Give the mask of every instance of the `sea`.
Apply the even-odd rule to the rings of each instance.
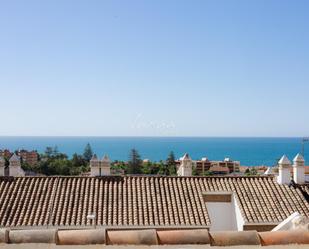
[[[23,137],[0,136],[0,149],[9,149],[13,151],[20,149],[36,150],[42,154],[47,146],[57,146],[59,152],[65,153],[70,157],[75,153],[81,154],[88,142],[91,146],[94,152],[101,158],[105,153],[113,160],[128,160],[130,150],[133,148],[137,149],[142,159],[148,159],[154,161],[165,160],[172,150],[177,158],[181,157],[184,153],[189,153],[192,159],[197,160],[206,157],[211,160],[222,160],[225,158],[229,158],[233,160],[240,161],[241,165],[248,166],[258,166],[260,165],[273,166],[282,155],[286,154],[291,161],[297,153],[302,152],[302,138],[292,137],[286,138],[260,137],[262,138],[236,137]],[[309,143],[305,145],[304,155],[306,160],[307,153],[309,158]]]

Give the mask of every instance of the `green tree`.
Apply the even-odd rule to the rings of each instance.
[[[141,170],[142,174],[152,174],[152,167],[153,163],[149,161],[148,162],[144,162],[143,161]]]
[[[149,174],[155,175],[159,174],[160,170],[160,164],[156,162],[152,162],[154,163],[151,163],[150,167],[150,171],[151,173]]]
[[[254,167],[253,166],[250,170],[250,174],[253,175],[258,175],[258,172],[256,168]]]
[[[53,154],[56,158],[57,157],[59,153],[58,146],[56,145],[53,149]]]
[[[45,152],[44,152],[46,157],[52,157],[53,155],[53,151],[54,151],[52,147],[46,147]]]
[[[41,173],[47,175],[78,175],[83,172],[87,172],[90,170],[89,165],[82,155],[74,154],[73,155],[72,159],[69,159],[67,155],[63,153],[59,152],[57,147],[51,148],[53,147],[47,147],[44,153],[40,156],[38,164],[30,166],[26,163],[22,162],[23,169],[31,171],[37,173]]]
[[[128,164],[128,173],[131,174],[139,174],[141,173],[142,161],[138,152],[136,149],[132,149],[130,152]]]
[[[72,165],[75,167],[85,166],[87,165],[87,161],[84,158],[84,157],[75,153],[74,153],[72,157]]]
[[[116,174],[124,172],[127,172],[128,170],[128,164],[126,162],[122,161],[117,161],[117,160],[111,163],[111,169],[115,171],[113,172],[116,172]]]
[[[257,169],[254,167],[250,168],[251,169],[247,168],[245,171],[245,175],[249,176],[253,176],[258,175]]]
[[[29,165],[26,161],[25,163],[22,159],[21,161],[21,165],[22,169],[27,171],[31,171],[32,169],[31,165]]]
[[[175,156],[173,151],[171,151],[168,156],[167,160],[166,161],[167,168],[167,172],[164,173],[167,175],[176,175],[176,165]]]
[[[64,153],[59,153],[58,148],[56,145],[54,148],[49,146],[50,147],[46,147],[44,154],[43,153],[42,157],[49,158],[67,158],[67,155],[63,154]]]
[[[72,165],[71,161],[64,159],[58,159],[51,161],[48,165],[48,170],[49,174],[54,175],[71,175]]]
[[[158,174],[161,175],[167,175],[167,167],[166,163],[165,163],[162,161],[161,161],[157,164],[158,166]]]
[[[204,176],[209,176],[213,175],[213,172],[208,170],[204,172]]]
[[[5,163],[5,167],[8,167],[9,165],[9,158],[5,157],[4,156]]]
[[[198,174],[197,169],[196,171],[196,167],[192,167],[192,174],[193,176],[197,176]]]
[[[87,143],[86,147],[85,147],[83,155],[84,159],[88,162],[90,161],[93,155],[93,152],[91,147],[89,143]]]

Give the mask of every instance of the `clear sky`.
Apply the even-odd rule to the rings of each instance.
[[[309,1],[305,0],[220,0],[182,1],[178,0],[110,1],[21,0],[2,0],[0,4],[0,135],[80,135],[143,136],[309,136]]]

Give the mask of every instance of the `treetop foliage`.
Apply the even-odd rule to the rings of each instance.
[[[93,155],[93,152],[90,144],[88,142],[84,150],[83,156],[85,160],[89,162],[91,159]]]

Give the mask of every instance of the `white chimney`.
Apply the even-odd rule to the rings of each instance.
[[[180,159],[181,163],[177,171],[177,175],[180,176],[192,176],[192,160],[188,154],[187,153],[181,158]]]
[[[99,176],[110,175],[111,173],[110,169],[111,167],[110,160],[106,154],[102,159],[103,160],[99,160],[95,153],[90,161],[91,176]]]
[[[10,159],[9,160],[9,171],[10,176],[15,176],[13,177],[20,176],[25,176],[25,172],[24,171],[21,167],[21,162],[20,157],[19,157],[14,153]]]
[[[305,169],[304,165],[305,161],[302,155],[301,154],[297,154],[295,158],[293,160],[293,180],[298,184],[304,184],[305,182]]]
[[[111,173],[111,169],[110,171],[111,166],[111,162],[108,156],[107,155],[103,155],[105,156],[103,157],[100,164],[101,168],[101,174],[104,175],[110,175]]]
[[[91,176],[101,176],[100,163],[100,162],[97,157],[96,154],[94,154],[91,159],[90,162]]]
[[[289,184],[291,180],[291,172],[290,174],[291,167],[291,163],[289,159],[284,155],[279,161],[278,163],[279,165],[279,174],[277,178],[277,182],[280,184]]]

